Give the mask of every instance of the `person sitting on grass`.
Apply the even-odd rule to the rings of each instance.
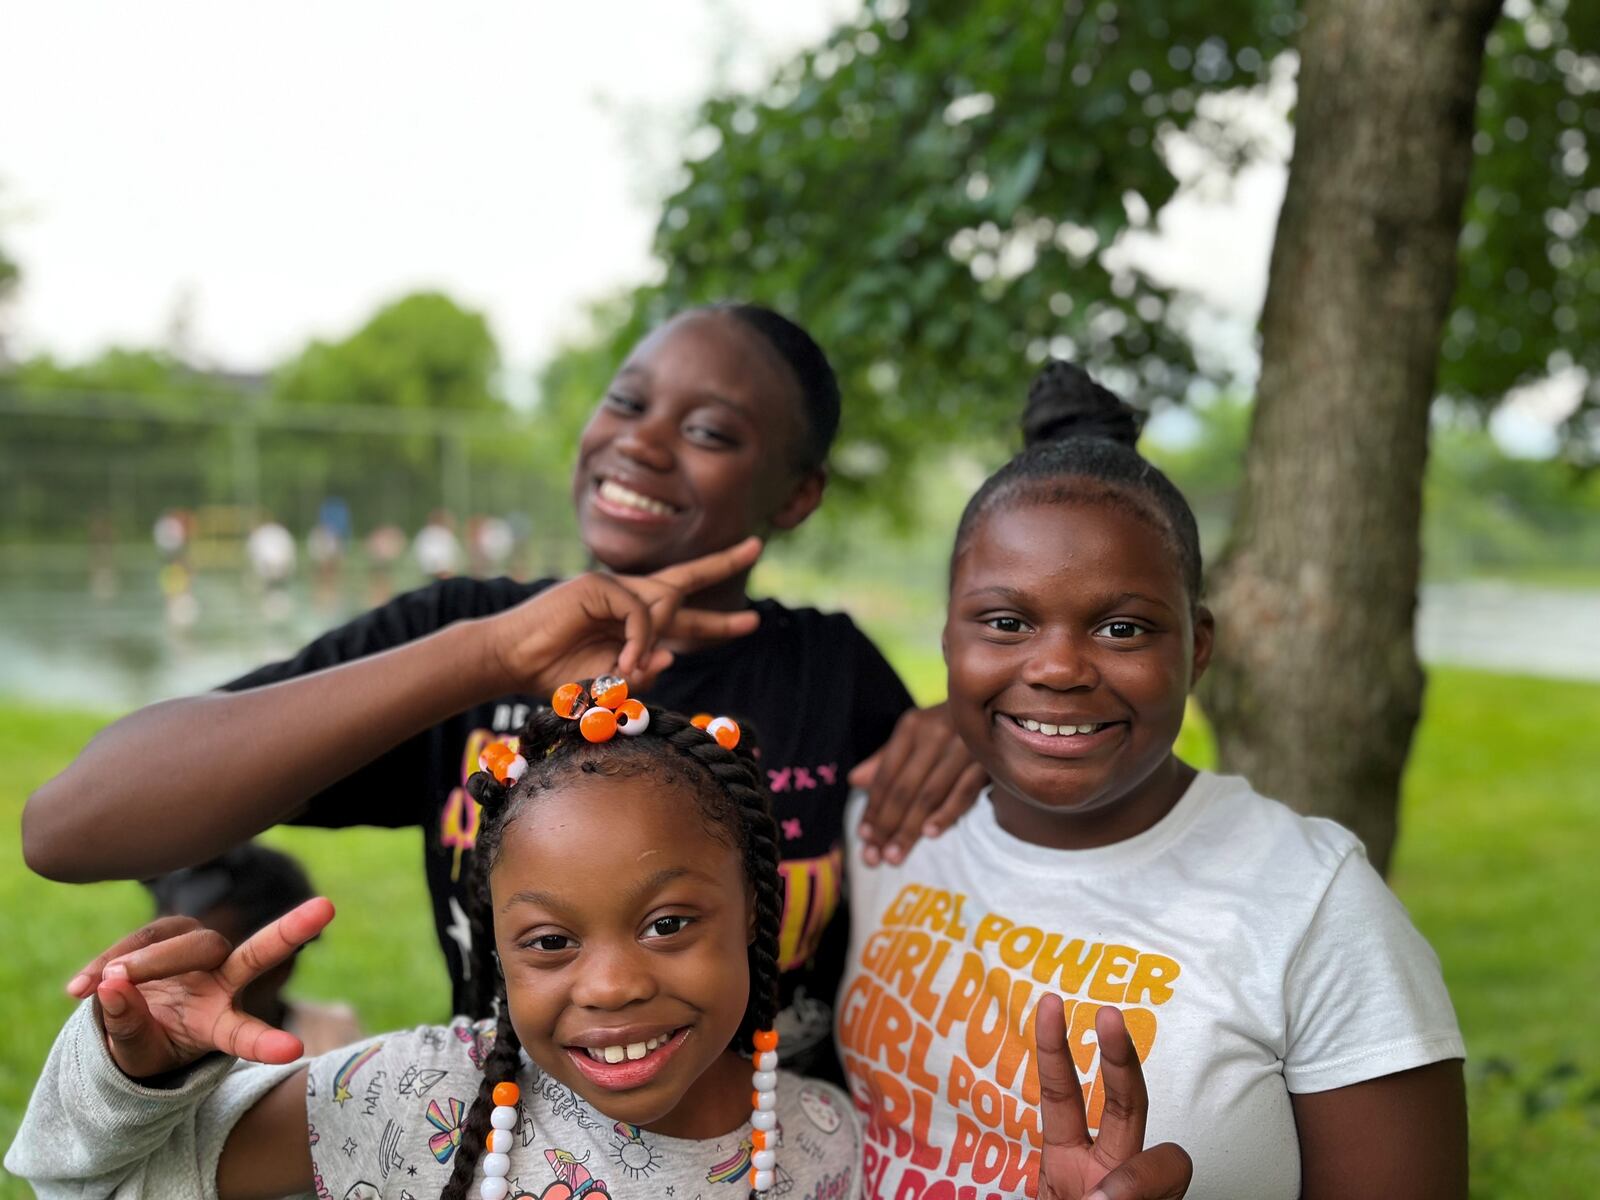
[[[181,869],[143,882],[155,902],[157,919],[168,917],[192,918],[236,945],[317,894],[300,863],[285,853],[250,842],[197,867]],[[300,1038],[308,1055],[319,1055],[361,1039],[363,1033],[354,1010],[347,1004],[299,1000],[283,995],[298,960],[295,954],[254,980],[239,996],[240,1011]]]
[[[546,646],[567,650],[564,679],[612,670],[624,625],[656,626],[666,637],[655,659],[625,665],[645,699],[674,709],[724,711],[770,730],[763,764],[777,807],[787,902],[793,912],[780,945],[786,1034],[795,1063],[806,1049],[823,1053],[814,1069],[838,1071],[826,1046],[846,933],[839,921],[843,811],[851,780],[869,785],[873,799],[863,824],[891,862],[920,834],[935,832],[971,803],[983,779],[941,709],[916,710],[896,673],[847,617],[750,598],[745,587],[763,536],[799,527],[820,503],[841,406],[837,381],[822,351],[800,327],[769,310],[749,305],[718,305],[681,314],[647,335],[623,363],[580,438],[572,489],[583,543],[603,574],[568,582],[447,579],[404,595],[316,640],[292,659],[254,671],[217,692],[159,703],[114,722],[28,800],[23,819],[24,854],[31,868],[58,881],[139,878],[205,860],[277,823],[422,827],[435,928],[451,974],[454,1011],[471,1014],[473,948],[465,892],[480,821],[464,785],[484,744],[513,731],[559,680],[541,679],[527,664]],[[557,586],[577,589],[613,621],[580,645],[548,617],[545,600]]]
[[[329,901],[314,898],[237,946],[192,922],[169,917],[118,943],[84,967],[75,990],[85,998],[56,1042],[5,1165],[46,1199],[92,1196],[261,1198],[312,1193],[319,1197],[561,1200],[738,1194],[854,1198],[861,1190],[862,1140],[848,1100],[837,1087],[779,1070],[780,842],[763,777],[735,723],[723,718],[703,729],[686,717],[637,703],[604,679],[571,687],[562,710],[539,710],[513,743],[492,743],[467,784],[483,815],[469,892],[474,984],[497,1016],[397,1032],[300,1064],[300,1040],[241,1011],[241,995],[333,919]],[[1037,1052],[1051,1091],[1042,1113],[1046,1180],[1057,1200],[1149,1200],[1182,1194],[1188,1160],[1169,1151],[1154,1165],[1139,1143],[1145,1106],[1137,1054],[1113,1016],[1103,1022],[1114,1111],[1097,1145],[1088,1139],[1059,1005],[1038,1023]]]

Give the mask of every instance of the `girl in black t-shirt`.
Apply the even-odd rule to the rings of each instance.
[[[843,803],[852,777],[873,792],[863,834],[894,862],[917,836],[946,825],[969,805],[983,779],[940,709],[917,711],[894,672],[847,617],[749,600],[745,586],[759,549],[752,538],[798,527],[822,501],[826,458],[839,420],[839,389],[824,354],[801,328],[765,308],[721,304],[681,314],[646,336],[623,364],[582,435],[573,485],[581,536],[598,565],[612,573],[579,579],[616,619],[569,648],[563,679],[612,670],[626,625],[674,619],[651,660],[619,665],[648,683],[647,699],[679,709],[727,711],[763,730],[768,778],[776,802],[788,899],[783,935],[787,1044],[796,1049],[824,1041],[842,954],[838,910]],[[422,825],[439,941],[451,968],[458,1011],[466,1010],[470,936],[459,897],[479,818],[463,786],[483,742],[517,727],[550,684],[528,672],[529,646],[548,647],[552,633],[536,598],[554,583],[457,578],[410,592],[320,638],[287,662],[262,668],[216,692],[152,705],[104,729],[67,769],[32,795],[24,814],[24,854],[35,871],[62,880],[145,877],[206,859],[276,823]]]

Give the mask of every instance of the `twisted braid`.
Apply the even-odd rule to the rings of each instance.
[[[471,930],[472,963],[469,981],[471,1002],[481,1010],[470,1015],[476,1019],[496,1015],[494,1045],[482,1064],[483,1078],[463,1125],[450,1177],[442,1191],[440,1200],[466,1200],[487,1140],[493,1106],[492,1090],[497,1082],[516,1079],[521,1063],[521,1045],[512,1023],[504,979],[495,953],[487,870],[475,868],[469,880],[466,911]],[[468,779],[468,791],[480,806],[484,824],[503,825],[510,791],[487,773],[477,772]]]
[[[450,1177],[440,1194],[440,1200],[466,1200],[486,1143],[494,1102],[492,1093],[496,1083],[517,1079],[521,1061],[521,1044],[512,1025],[503,977],[497,975],[498,983],[496,989],[498,1012],[493,1047],[483,1062],[483,1077],[466,1119],[461,1128],[461,1136]]]

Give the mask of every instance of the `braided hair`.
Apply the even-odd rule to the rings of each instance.
[[[958,526],[952,563],[959,559],[980,519],[991,511],[1030,504],[1087,501],[1110,504],[1151,525],[1167,540],[1177,557],[1192,607],[1201,603],[1202,563],[1197,523],[1187,500],[1168,478],[1136,450],[1142,415],[1075,365],[1055,359],[1044,366],[1030,386],[1023,417],[1024,449],[987,479],[970,500]]]
[[[466,1200],[489,1132],[494,1083],[514,1078],[520,1067],[521,1045],[512,1026],[505,982],[495,959],[489,877],[499,856],[505,830],[537,795],[557,789],[575,774],[644,775],[677,783],[694,799],[707,830],[737,848],[755,903],[754,935],[748,947],[750,988],[748,1004],[733,1045],[743,1054],[753,1053],[755,1031],[773,1028],[778,1010],[778,940],[782,898],[779,884],[777,832],[763,775],[752,757],[753,741],[747,729],[736,752],[725,749],[682,715],[652,708],[647,733],[593,744],[580,735],[577,721],[561,719],[548,709],[537,709],[519,734],[519,751],[529,765],[520,780],[508,787],[483,770],[468,777],[467,790],[481,808],[481,821],[468,897],[473,953],[469,983],[479,1010],[497,1012],[493,1046],[483,1063],[483,1079],[463,1126],[451,1176],[441,1194],[441,1200]]]

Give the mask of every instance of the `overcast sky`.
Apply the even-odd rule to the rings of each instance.
[[[644,275],[657,197],[693,105],[719,79],[750,84],[857,6],[846,0],[753,4],[627,0],[600,5],[484,0],[458,5],[382,0],[247,5],[181,0],[0,0],[6,66],[0,72],[0,229],[26,276],[13,321],[23,351],[46,349],[77,358],[111,343],[162,342],[180,305],[191,309],[193,343],[205,358],[239,367],[263,367],[296,350],[308,336],[345,333],[387,297],[432,285],[488,312],[511,364],[536,362],[587,300]]]

